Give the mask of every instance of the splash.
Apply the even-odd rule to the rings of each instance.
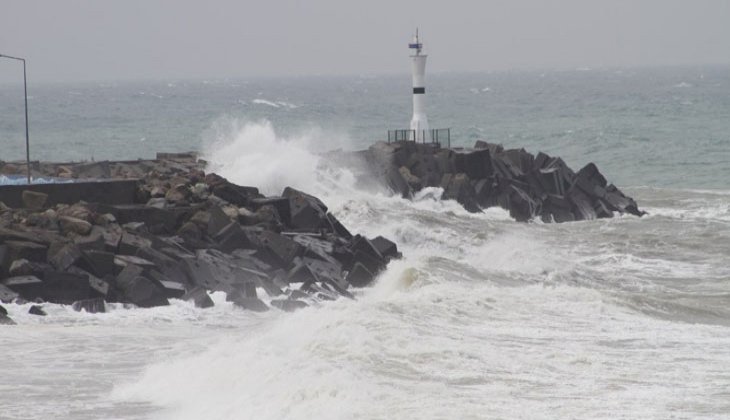
[[[317,189],[319,169],[321,165],[321,157],[313,152],[316,130],[286,137],[277,135],[272,124],[268,121],[241,124],[238,120],[220,123],[214,128],[215,138],[204,154],[210,163],[208,170],[217,172],[238,184],[256,186],[266,195],[277,195],[287,186],[308,191]]]

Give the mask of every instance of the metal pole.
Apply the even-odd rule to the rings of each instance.
[[[29,148],[29,132],[28,109],[27,84],[26,71],[26,61],[27,60],[23,59],[24,88],[25,102],[25,123],[26,145],[26,151],[27,173],[27,183],[31,185],[31,170]]]
[[[23,62],[24,87],[25,107],[25,123],[26,145],[26,152],[27,174],[27,183],[30,184],[31,182],[31,169],[30,165],[29,144],[29,133],[28,110],[27,85],[26,68],[26,60],[22,58],[0,54],[0,58],[3,57],[16,60]]]

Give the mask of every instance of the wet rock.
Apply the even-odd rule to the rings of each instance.
[[[303,251],[301,246],[292,240],[283,235],[270,231],[260,231],[255,236],[255,241],[259,251],[256,256],[269,264],[283,268],[287,268],[291,266],[294,257],[299,256]]]
[[[235,304],[235,305],[249,311],[258,312],[265,312],[269,310],[268,306],[264,302],[257,298],[238,297],[231,301]]]
[[[119,274],[116,279],[116,284],[124,298],[128,301],[140,307],[151,307],[169,305],[169,302],[166,297],[162,288],[155,284],[149,279],[142,275],[144,269],[133,264],[128,264]]]
[[[351,269],[346,277],[346,281],[353,286],[358,287],[364,287],[368,285],[373,281],[374,277],[373,273],[369,270],[360,262],[356,262]]]
[[[459,173],[457,174],[446,174],[442,180],[442,187],[444,188],[444,192],[441,198],[448,199],[453,199],[460,203],[469,212],[481,212],[476,197],[476,193],[467,175],[463,173]]]
[[[401,253],[399,252],[395,243],[382,236],[379,236],[371,240],[371,243],[375,248],[383,257],[388,258],[401,258]]]
[[[0,325],[16,325],[15,321],[12,320],[8,315],[8,313],[6,309],[1,305],[0,306]]]
[[[28,313],[33,315],[42,316],[47,316],[47,313],[43,310],[41,306],[37,305],[32,305],[29,309]]]
[[[91,298],[77,301],[72,304],[73,309],[78,312],[82,312],[83,311],[90,314],[99,313],[106,313],[106,308],[104,299],[100,298]]]
[[[9,288],[4,284],[0,283],[0,302],[5,303],[10,303],[12,302],[19,297],[19,294]]]
[[[39,278],[33,275],[27,275],[25,276],[16,276],[5,279],[3,283],[6,287],[19,296],[27,300],[32,300],[41,297],[43,288],[43,281]]]
[[[293,312],[296,310],[305,308],[309,305],[307,303],[299,300],[293,299],[276,299],[271,301],[271,306],[275,307],[283,311],[288,312]]]
[[[204,288],[196,286],[181,297],[182,300],[194,302],[195,306],[203,309],[213,307],[214,303]]]
[[[43,282],[40,296],[44,301],[65,304],[71,304],[75,301],[85,299],[91,297],[91,289],[87,276],[68,272],[54,271],[46,271],[43,276]]]

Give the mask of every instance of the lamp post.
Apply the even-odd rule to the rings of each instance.
[[[27,174],[27,183],[30,184],[31,182],[31,169],[30,165],[29,144],[29,135],[28,112],[27,82],[26,71],[26,60],[23,58],[16,57],[0,54],[0,58],[6,58],[21,61],[23,62],[24,87],[25,103],[25,124],[26,146],[26,152]]]

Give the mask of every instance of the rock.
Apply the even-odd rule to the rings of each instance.
[[[442,198],[447,199],[453,199],[459,202],[469,212],[481,212],[476,197],[476,193],[467,175],[463,173],[453,175],[445,174],[442,183],[444,190]]]
[[[117,254],[114,258],[114,264],[119,267],[123,268],[130,264],[138,266],[144,268],[155,268],[156,264],[146,259],[132,255]]]
[[[276,214],[281,223],[282,223],[286,226],[292,226],[292,216],[291,197],[287,196],[280,197],[276,197],[256,198],[251,200],[252,209],[259,213],[259,210],[263,208],[268,207],[275,209]],[[258,219],[262,221],[267,221],[265,220]]]
[[[106,308],[104,299],[100,298],[91,298],[77,301],[72,304],[72,307],[74,310],[79,312],[84,311],[90,314],[99,313],[106,313]]]
[[[7,261],[11,262],[22,258],[30,261],[39,262],[45,262],[46,260],[47,246],[33,242],[8,240],[4,244],[7,248]]]
[[[115,264],[115,255],[110,252],[94,250],[86,250],[82,252],[82,258],[78,263],[80,267],[99,277],[103,277],[107,275],[112,275],[116,274],[117,267]]]
[[[52,266],[58,270],[64,271],[65,270],[81,258],[82,258],[82,254],[78,247],[74,244],[67,244],[64,245],[54,253],[48,257],[48,261]],[[49,250],[49,254],[51,254],[51,250]]]
[[[232,222],[218,232],[214,239],[218,243],[218,247],[221,251],[230,253],[236,249],[251,248],[254,246],[254,240],[252,240],[252,236],[259,232],[258,230],[248,229],[244,229],[236,222]]]
[[[283,311],[288,312],[292,312],[298,309],[306,308],[308,305],[307,303],[299,300],[293,299],[277,299],[271,301],[271,306],[275,307]]]
[[[323,222],[326,218],[327,208],[319,199],[303,192],[290,187],[286,187],[281,196],[288,198],[291,212],[291,223],[288,225],[294,228],[317,230],[323,226]]]
[[[176,281],[168,280],[158,280],[162,287],[164,292],[165,297],[169,299],[179,299],[183,297],[186,293],[185,286],[181,283]]]
[[[393,242],[382,236],[379,236],[370,241],[372,244],[383,257],[388,258],[400,258],[402,253],[398,252],[397,245]]]
[[[128,301],[140,307],[146,308],[149,307],[170,305],[161,287],[157,286],[149,279],[142,275],[143,269],[133,264],[128,264],[119,274],[116,279],[117,286],[120,290],[123,297]]]
[[[346,281],[353,286],[358,287],[364,287],[368,285],[373,281],[374,277],[373,273],[369,270],[362,264],[360,262],[356,262],[353,267],[349,272],[346,278]]]
[[[98,162],[93,162],[78,164],[73,167],[73,173],[76,178],[93,179],[109,178],[111,175],[110,169],[110,165],[109,161],[102,161]]]
[[[45,271],[43,278],[41,297],[44,301],[63,304],[71,304],[75,301],[85,299],[91,297],[91,290],[87,276],[73,273],[57,271]]]
[[[205,180],[213,194],[231,204],[233,204],[239,207],[248,207],[250,200],[259,197],[258,189],[251,187],[240,186],[230,183],[226,179],[214,174],[207,174]]]
[[[47,314],[42,308],[41,306],[37,305],[32,305],[29,309],[28,313],[33,315],[42,316],[46,316]]]
[[[10,276],[16,276],[29,275],[33,274],[34,268],[28,260],[22,258],[12,262],[10,266],[9,271]]]
[[[327,217],[329,222],[332,227],[334,233],[339,236],[345,239],[351,239],[353,236],[341,223],[335,216],[328,212]]]
[[[0,284],[0,302],[5,303],[10,303],[12,302],[19,297],[19,294],[9,288],[4,284]]]
[[[224,228],[229,225],[232,221],[223,211],[220,207],[214,206],[209,209],[207,213],[209,214],[208,218],[206,225],[208,235],[212,237],[216,235]]]
[[[0,325],[16,325],[16,322],[14,321],[9,317],[6,309],[0,305]]]
[[[147,201],[146,206],[160,209],[164,209],[168,207],[168,200],[164,197],[155,197],[153,192],[152,194],[152,198],[151,198]]]
[[[235,305],[240,307],[244,309],[256,312],[264,312],[269,310],[268,306],[264,302],[257,298],[235,297],[232,301]]]
[[[303,250],[301,246],[292,240],[284,236],[271,231],[261,231],[256,234],[256,240],[260,252],[257,252],[256,256],[261,258],[263,261],[278,267],[285,268],[290,267],[293,259],[301,254]]]
[[[214,303],[204,288],[196,286],[181,297],[182,300],[189,301],[193,301],[196,307],[204,309],[206,308],[213,307]]]
[[[118,253],[126,255],[134,255],[138,254],[141,250],[152,247],[152,241],[142,236],[142,235],[124,231],[121,236],[118,248]]]
[[[413,174],[411,172],[408,167],[402,166],[398,169],[401,176],[406,182],[411,190],[417,191],[423,188],[423,184],[421,179]]]
[[[90,233],[92,226],[89,222],[81,219],[69,216],[60,216],[58,219],[61,227],[64,233],[73,233],[81,235],[86,235]]]
[[[23,203],[23,207],[34,210],[39,210],[43,208],[46,203],[48,199],[48,194],[40,192],[28,190],[24,190],[21,197]]]
[[[68,272],[71,273],[82,276],[85,276],[88,280],[90,288],[91,288],[90,293],[91,297],[95,295],[102,298],[107,298],[110,294],[110,286],[106,279],[112,277],[111,275],[107,275],[102,278],[97,277],[85,270],[75,266],[68,267]]]
[[[481,150],[459,151],[453,154],[454,167],[454,171],[458,173],[464,173],[471,179],[476,179],[485,178],[492,175],[493,172],[490,153],[488,149],[479,149]]]
[[[3,283],[8,289],[17,294],[15,298],[19,296],[27,300],[34,300],[37,298],[41,297],[43,288],[43,281],[37,277],[32,275],[27,276],[16,276],[5,279]]]
[[[86,236],[77,236],[72,240],[80,250],[85,250],[92,249],[97,250],[101,250],[105,249],[104,230],[102,227],[97,226],[93,226],[91,232]]]

